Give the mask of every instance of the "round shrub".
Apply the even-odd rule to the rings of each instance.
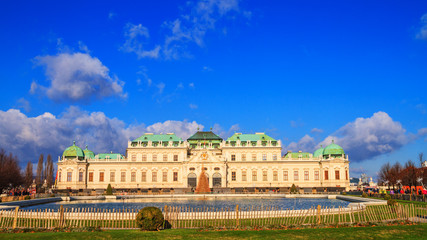
[[[162,226],[164,222],[164,218],[162,213],[160,209],[155,207],[145,207],[139,211],[136,217],[136,222],[138,226],[141,230],[152,231],[158,230]]]
[[[391,197],[389,194],[385,194],[387,195],[384,195],[384,200],[388,200],[392,198]]]
[[[363,192],[362,195],[362,197],[367,198],[368,196],[366,192]]]
[[[397,205],[397,203],[395,199],[388,199],[387,201],[387,205],[392,206]]]

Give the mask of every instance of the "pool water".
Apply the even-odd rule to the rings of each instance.
[[[249,198],[217,197],[208,197],[204,198],[146,198],[124,199],[100,200],[86,200],[64,201],[25,207],[25,209],[49,209],[58,210],[62,204],[65,208],[88,208],[111,209],[140,209],[147,206],[154,206],[162,209],[165,205],[170,206],[198,208],[215,208],[220,209],[222,208],[234,210],[237,204],[239,208],[243,210],[250,208],[262,208],[275,207],[285,209],[307,209],[320,205],[323,207],[347,207],[350,202],[336,199],[324,199],[318,198],[314,199],[306,198],[258,198]]]

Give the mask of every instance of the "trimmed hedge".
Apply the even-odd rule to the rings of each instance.
[[[139,211],[136,217],[136,222],[138,226],[141,230],[152,231],[159,230],[162,226],[164,222],[164,218],[162,213],[160,209],[156,207],[145,207]]]

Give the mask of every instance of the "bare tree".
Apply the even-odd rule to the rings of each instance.
[[[388,187],[390,185],[391,179],[391,166],[388,162],[383,165],[382,165],[378,174],[379,182],[382,184],[387,183]]]
[[[36,176],[36,183],[38,186],[43,184],[43,167],[44,155],[42,154],[41,153],[38,161]]]
[[[27,188],[30,187],[33,181],[33,165],[30,160],[27,164],[27,166],[25,172],[24,183]]]
[[[398,162],[397,162],[391,167],[390,172],[390,183],[393,187],[394,190],[397,183],[397,180],[401,180],[402,176],[401,177],[402,168],[401,164]],[[399,187],[398,185],[397,187]]]
[[[3,189],[6,189],[10,187],[14,187],[18,186],[22,184],[23,180],[20,167],[19,166],[19,161],[17,157],[12,155],[12,153],[6,154],[5,150],[4,149],[0,149],[0,193],[1,193]]]
[[[47,183],[48,188],[52,186],[53,184],[54,178],[53,180],[54,171],[52,158],[50,154],[47,157],[46,165],[46,169],[45,171]]]

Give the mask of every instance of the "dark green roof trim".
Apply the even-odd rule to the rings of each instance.
[[[201,131],[199,131],[187,139],[187,141],[192,140],[217,140],[222,141],[223,139],[217,135],[210,131],[205,131],[207,132]]]

